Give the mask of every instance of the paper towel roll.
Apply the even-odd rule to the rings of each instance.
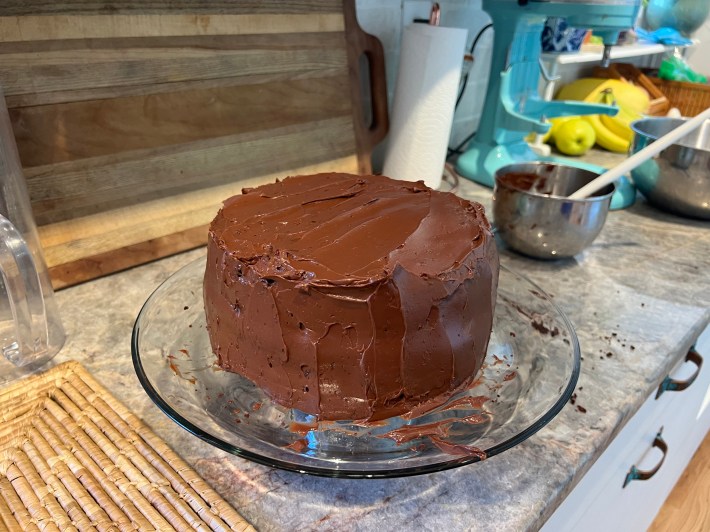
[[[391,120],[389,143],[386,151],[383,174],[393,178],[413,181],[422,180],[431,188],[438,188],[440,184],[452,125],[467,35],[467,30],[415,23],[405,29],[402,42],[400,62],[395,90]]]

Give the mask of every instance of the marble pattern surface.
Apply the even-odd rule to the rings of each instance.
[[[131,364],[130,338],[133,322],[146,298],[166,277],[204,252],[196,250],[58,292],[57,298],[68,333],[67,343],[55,360],[77,359],[160,436],[260,530],[362,530],[385,529],[447,530],[525,530],[539,527],[678,360],[710,319],[710,223],[682,219],[659,212],[641,200],[630,209],[612,213],[596,243],[573,259],[553,262],[534,261],[502,249],[502,263],[528,277],[548,291],[576,327],[584,357],[575,406],[569,403],[549,425],[520,445],[486,461],[450,471],[409,478],[384,480],[343,480],[307,476],[258,465],[218,450],[177,426],[152,403],[139,384]],[[457,193],[490,205],[491,191],[463,181]]]

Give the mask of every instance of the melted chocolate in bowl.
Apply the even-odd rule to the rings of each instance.
[[[501,240],[514,250],[528,256],[543,259],[555,259],[572,257],[591,244],[602,229],[614,190],[614,185],[608,185],[588,198],[577,200],[569,199],[569,195],[596,178],[598,174],[591,171],[566,165],[540,162],[514,164],[498,169],[493,201],[493,215]]]
[[[546,195],[550,195],[552,192],[546,176],[532,173],[522,172],[508,172],[498,177],[499,183],[508,187],[521,191]]]
[[[333,173],[288,178],[229,199],[211,225],[204,285],[205,309],[211,343],[221,368],[241,374],[260,386],[276,403],[330,420],[366,419],[377,420],[403,414],[430,400],[437,404],[472,382],[484,359],[492,325],[499,266],[495,243],[481,205],[430,189],[422,183],[396,181],[380,176],[357,176]]]

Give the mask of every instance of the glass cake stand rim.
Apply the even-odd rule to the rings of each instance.
[[[407,466],[392,470],[342,469],[297,464],[244,449],[223,440],[198,426],[178,413],[160,394],[151,383],[142,363],[138,344],[141,317],[164,285],[179,273],[206,259],[204,255],[182,267],[161,283],[151,294],[142,306],[134,323],[131,338],[132,362],[138,379],[148,396],[165,415],[179,426],[200,439],[224,451],[262,465],[298,473],[333,478],[372,479],[407,477],[443,471],[482,461],[479,456],[451,456],[449,460],[417,466]],[[561,319],[570,334],[570,346],[572,350],[572,369],[568,383],[553,405],[535,421],[513,436],[483,451],[487,459],[506,451],[525,441],[545,426],[556,417],[571,397],[577,384],[581,369],[581,351],[575,328],[561,309],[543,289],[526,277],[501,264],[500,268],[528,283],[530,287],[539,292],[557,313],[557,317]]]

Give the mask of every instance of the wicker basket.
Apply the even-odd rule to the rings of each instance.
[[[671,106],[677,108],[683,116],[691,117],[697,115],[701,112],[710,107],[710,85],[696,83],[672,81],[651,77],[651,81],[663,92],[670,102]]]
[[[78,362],[72,361],[57,366],[44,373],[32,376],[0,389],[0,531],[49,530],[173,531],[225,531],[254,532],[254,528],[208,485],[201,477],[138,418],[107,391]]]

